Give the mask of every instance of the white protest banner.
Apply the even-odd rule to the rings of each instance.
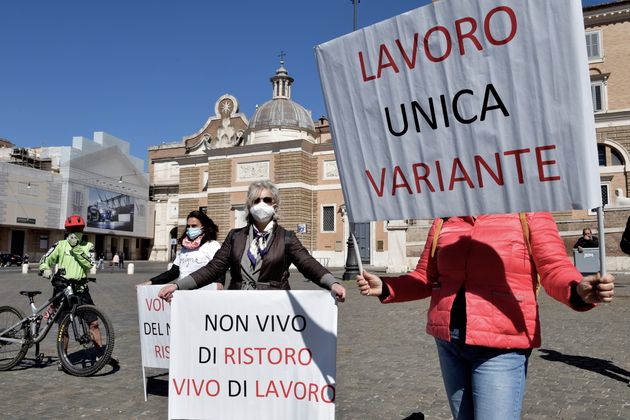
[[[160,368],[168,369],[169,365],[170,345],[170,315],[171,311],[170,304],[164,300],[158,297],[159,290],[165,285],[144,285],[136,287],[137,293],[138,311],[140,334],[142,362],[143,367]],[[212,283],[202,288],[204,290],[216,290],[216,283]]]
[[[172,302],[171,329],[171,357],[169,383],[169,418],[238,420],[243,419],[273,420],[280,419],[334,419],[336,361],[337,308],[333,297],[326,291],[232,291],[220,293],[201,291],[176,291]]]
[[[144,285],[136,287],[137,294],[142,362],[142,367],[161,368],[168,369],[169,365],[170,341],[170,304],[157,296],[163,285]]]
[[[354,222],[391,219],[424,218],[524,211],[583,209],[601,206],[595,132],[581,3],[577,0],[442,0],[315,47],[316,57],[334,137],[334,145],[346,200]]]

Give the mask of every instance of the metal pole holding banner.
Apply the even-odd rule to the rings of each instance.
[[[144,388],[144,401],[147,402],[147,384],[148,380],[146,376],[146,373],[144,365],[142,367],[143,382]]]
[[[599,238],[599,248],[600,268],[600,272],[603,277],[606,273],[606,264],[605,266],[606,258],[605,243],[604,220],[604,215],[603,206],[597,208],[597,219]]]
[[[354,223],[351,222],[348,209],[348,219],[349,233],[347,241],[347,252],[346,261],[342,278],[344,280],[351,280],[355,279],[357,275],[363,273],[363,269],[360,254],[358,250],[358,244],[353,232],[354,227]],[[353,31],[356,31],[357,27],[357,4],[361,0],[349,0],[353,3],[354,11],[354,16]]]
[[[358,269],[360,274],[363,274],[363,268],[358,244],[353,232],[351,230],[351,235],[353,243],[354,253],[357,260]]]

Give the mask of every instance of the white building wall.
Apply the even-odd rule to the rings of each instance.
[[[24,225],[30,228],[57,228],[58,215],[60,211],[59,194],[61,188],[62,180],[59,175],[35,169],[4,162],[0,162],[0,225],[19,225],[17,218],[35,219],[35,223]]]
[[[153,175],[153,185],[159,186],[162,185],[172,185],[179,184],[179,165],[175,162],[158,162],[153,165],[154,166]]]
[[[170,200],[157,202],[155,204],[155,221],[154,223],[155,229],[153,246],[151,254],[149,258],[152,261],[168,261],[170,254],[170,233],[172,229],[177,227],[177,212],[178,202],[176,198],[171,198]],[[172,217],[174,212],[176,217]]]
[[[270,143],[300,139],[304,139],[314,143],[314,137],[309,133],[305,131],[292,129],[285,129],[273,128],[275,129],[251,132],[248,137],[248,144],[255,144]]]
[[[95,141],[82,137],[73,137],[73,146],[28,149],[35,157],[52,159],[52,170],[42,170],[11,163],[11,158],[4,150],[0,155],[0,249],[10,246],[11,231],[25,231],[25,250],[34,258],[39,257],[38,236],[49,238],[49,245],[63,237],[64,220],[67,215],[77,213],[86,218],[91,190],[98,189],[114,196],[122,194],[130,197],[129,204],[125,210],[129,220],[133,216],[133,230],[121,230],[99,228],[87,225],[86,230],[90,238],[105,234],[105,252],[109,251],[108,244],[119,243],[118,249],[123,250],[123,243],[129,252],[127,258],[140,257],[142,249],[136,247],[140,238],[151,239],[153,235],[153,208],[149,200],[149,189],[148,176],[144,171],[144,160],[129,155],[129,143],[103,132],[94,135]]]

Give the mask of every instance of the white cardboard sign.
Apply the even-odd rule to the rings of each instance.
[[[158,297],[159,291],[164,285],[146,285],[136,287],[137,292],[138,310],[142,363],[143,367],[160,368],[168,369],[169,365],[170,343],[170,303]]]
[[[169,379],[169,418],[238,420],[236,419],[334,419],[335,397],[337,316],[335,300],[328,291],[228,291],[220,293],[201,291],[176,291],[173,299],[171,317],[171,343]]]
[[[170,345],[170,318],[171,312],[170,303],[158,297],[158,293],[165,285],[143,285],[137,287],[137,297],[142,363],[143,367],[158,368],[169,369]],[[217,283],[212,283],[202,288],[204,290],[217,290]]]

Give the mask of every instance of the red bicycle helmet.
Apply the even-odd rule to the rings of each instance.
[[[85,227],[85,222],[83,218],[79,215],[72,215],[68,217],[67,217],[65,221],[65,229],[70,232],[82,231]]]

